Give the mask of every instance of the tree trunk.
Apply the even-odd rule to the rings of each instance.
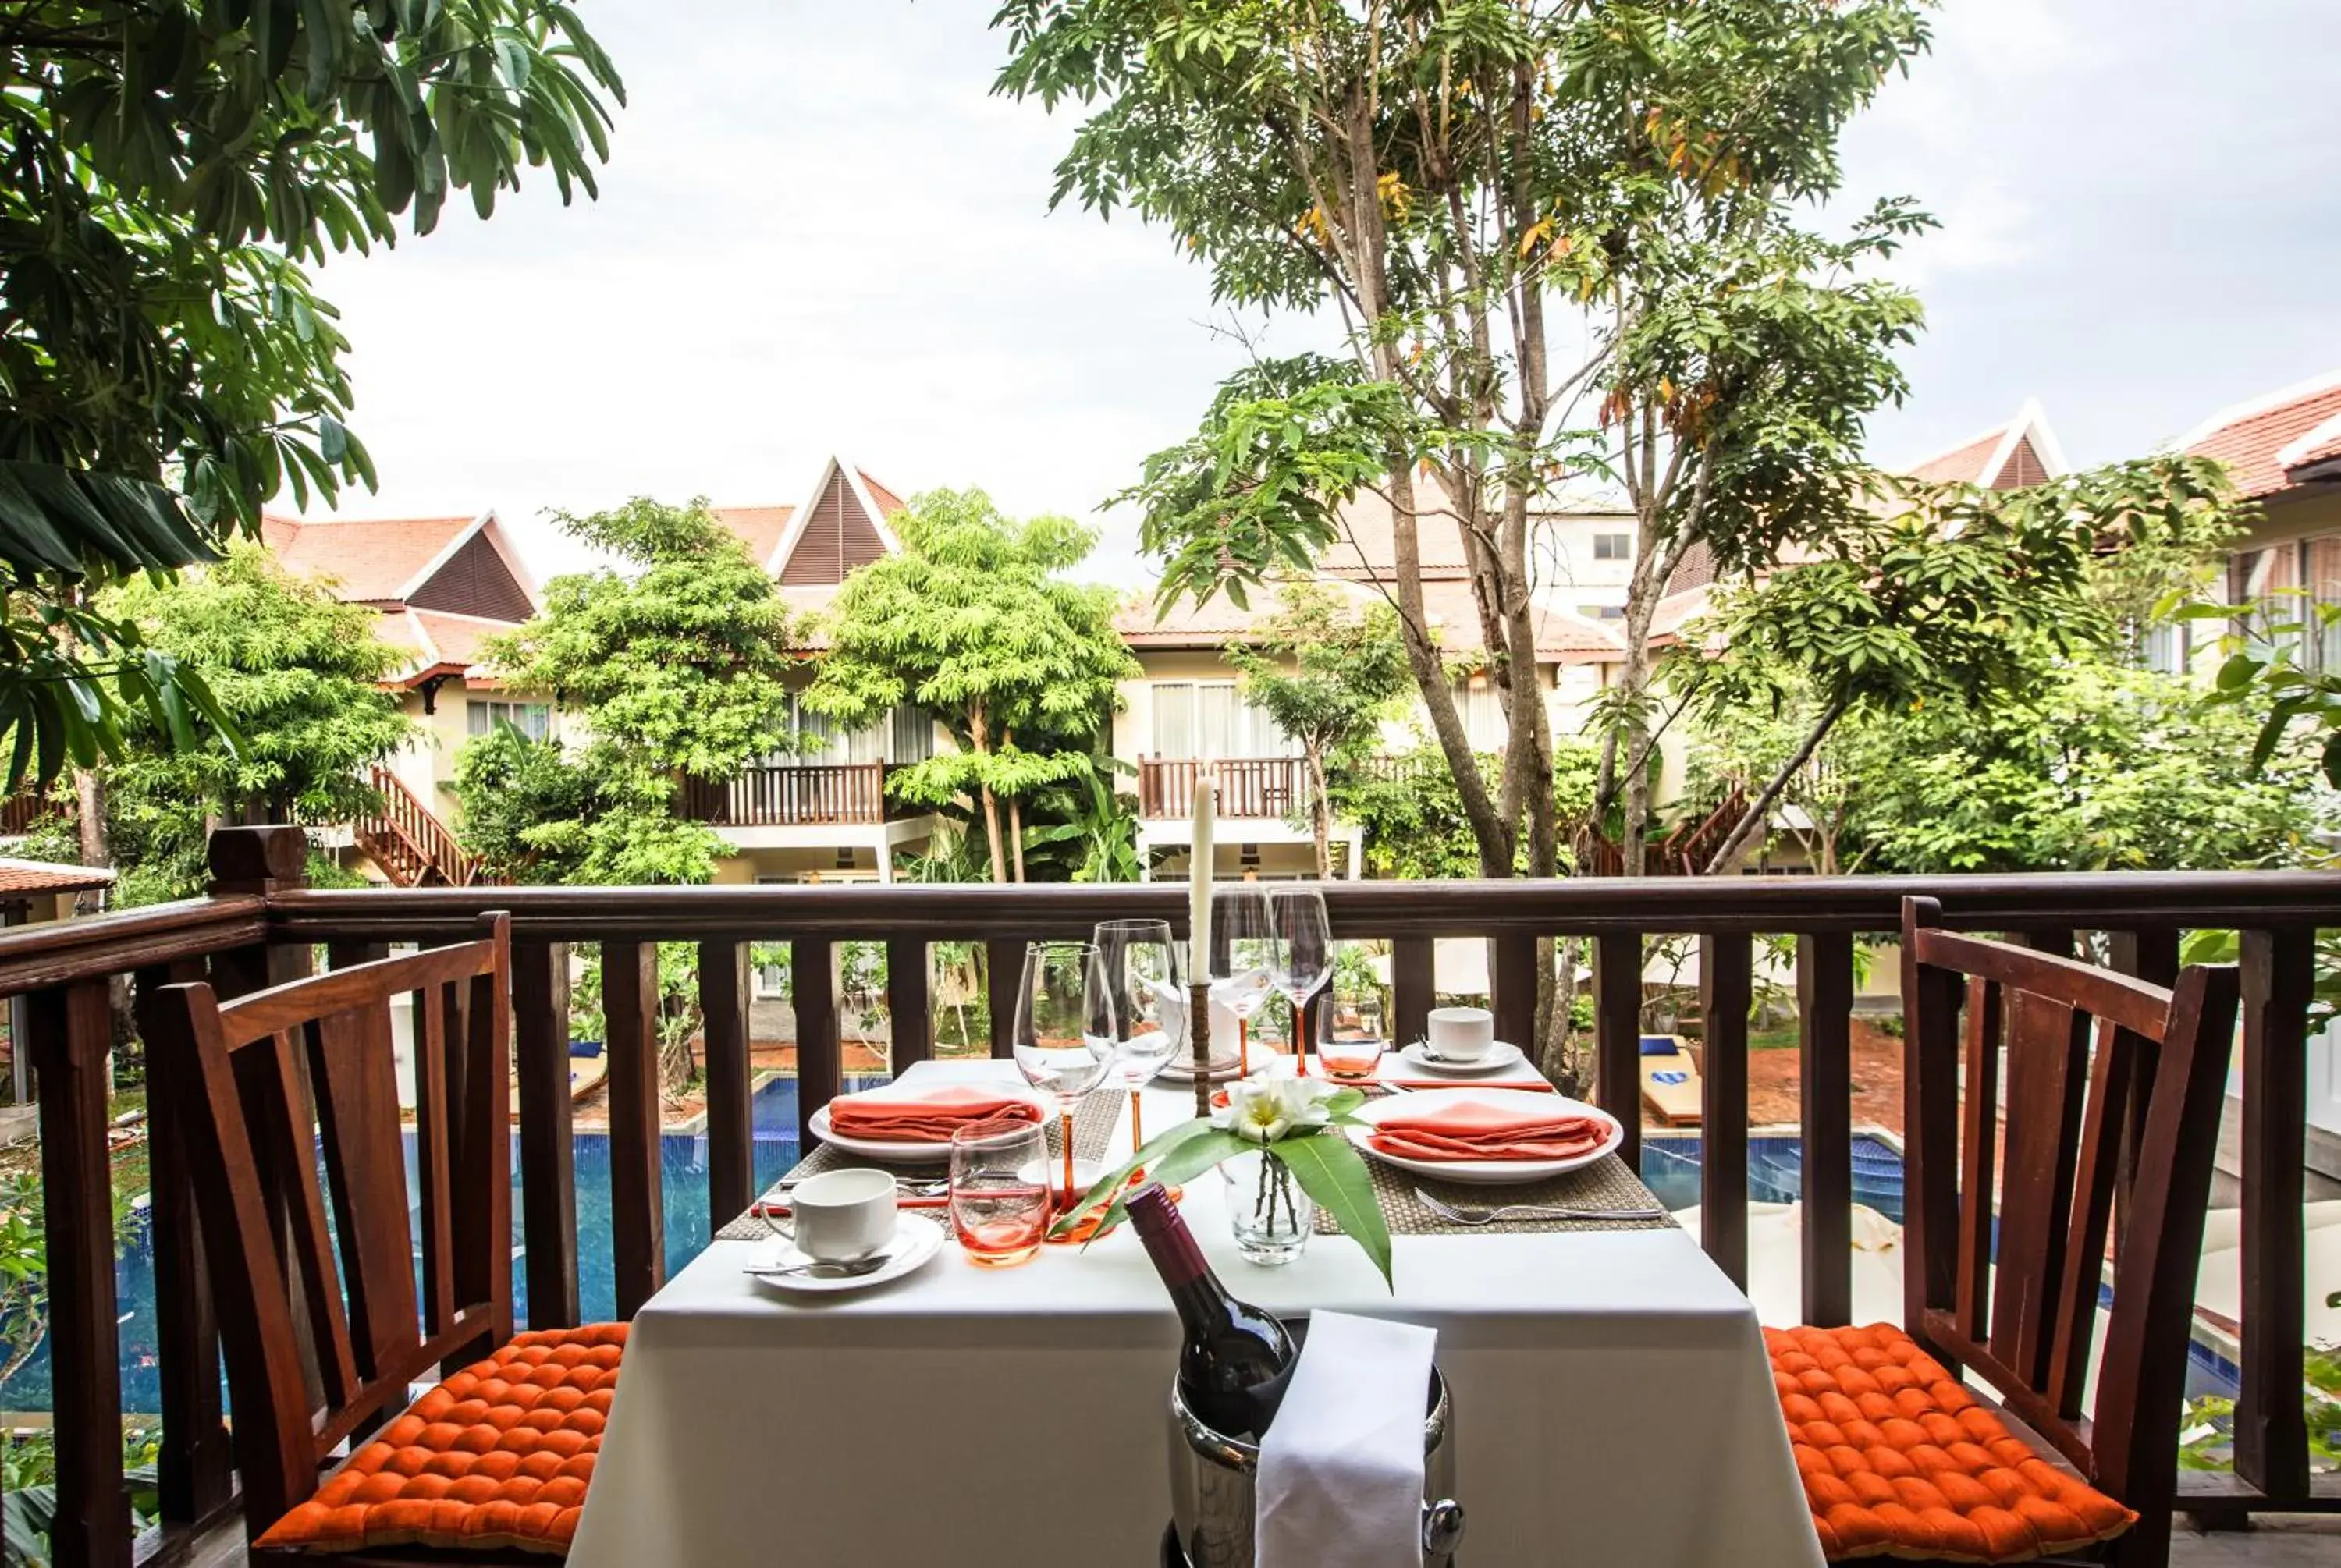
[[[1013,880],[1021,884],[1026,880],[1026,873],[1021,815],[1021,797],[1011,797],[1009,803],[1009,841],[1012,850]]]
[[[1760,831],[1778,797],[1798,771],[1808,763],[1817,749],[1846,710],[1847,704],[1840,699],[1823,711],[1792,756],[1776,773],[1745,811],[1724,843],[1718,848],[1703,871],[1708,875],[1720,874],[1730,867],[1742,849]]]
[[[1330,806],[1320,744],[1311,742],[1306,749],[1310,817],[1317,873],[1321,879],[1330,879],[1332,873],[1330,851]]]
[[[1008,879],[997,801],[989,782],[979,784],[979,797],[988,843],[991,879],[996,884],[1005,883]],[[970,738],[971,749],[980,757],[989,756],[987,718],[983,706],[979,701],[970,711]]]

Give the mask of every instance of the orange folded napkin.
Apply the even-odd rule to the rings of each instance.
[[[831,1130],[842,1136],[884,1142],[947,1142],[958,1127],[995,1117],[1036,1122],[1042,1120],[1041,1109],[1026,1097],[976,1085],[954,1085],[915,1094],[892,1089],[833,1097],[828,1107]]]
[[[1476,1098],[1443,1096],[1409,1103],[1407,1108],[1379,1118],[1369,1142],[1378,1152],[1422,1160],[1556,1160],[1585,1155],[1601,1146],[1608,1137],[1608,1126],[1596,1117],[1499,1106]]]
[[[1465,1087],[1453,1078],[1381,1078],[1361,1082],[1378,1082],[1385,1087],[1404,1089],[1443,1091]],[[1557,1089],[1549,1082],[1531,1079],[1508,1079],[1486,1086],[1515,1091],[1536,1093],[1558,1093]]]

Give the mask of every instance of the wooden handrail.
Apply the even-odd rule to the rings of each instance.
[[[382,799],[381,810],[360,817],[354,828],[368,851],[387,850],[374,857],[394,879],[410,886],[436,880],[447,886],[464,887],[483,880],[479,860],[468,853],[443,822],[393,773],[378,764],[369,770],[368,782]]]
[[[1176,819],[1191,814],[1194,785],[1199,777],[1211,777],[1218,786],[1217,812],[1224,819],[1280,819],[1304,809],[1308,799],[1305,759],[1280,756],[1261,758],[1227,758],[1209,761],[1180,759],[1142,759],[1139,764],[1141,815],[1153,819]]]
[[[879,823],[885,819],[884,763],[792,765],[750,768],[728,781],[687,778],[682,780],[682,810],[687,819],[717,826],[743,827],[852,825]]]
[[[754,1189],[748,943],[787,934],[795,981],[800,1126],[842,1083],[843,1047],[831,961],[838,941],[883,941],[896,1070],[933,1051],[929,943],[981,939],[994,972],[1011,972],[1024,940],[1082,934],[1106,916],[1152,915],[1183,926],[1187,894],[1180,885],[789,885],[683,888],[425,887],[343,891],[303,888],[298,829],[241,829],[214,840],[214,863],[235,895],[0,933],[0,995],[28,994],[26,1044],[39,1067],[51,1252],[65,1270],[52,1285],[60,1478],[82,1503],[120,1495],[120,1396],[110,1238],[103,1233],[108,983],[127,972],[141,1000],[170,982],[207,978],[231,996],[303,973],[319,943],[337,968],[380,957],[392,943],[468,940],[484,911],[511,912],[520,1162],[531,1315],[541,1326],[576,1317],[579,1299],[573,1150],[568,1118],[569,942],[600,944],[610,1078],[640,1111],[610,1143],[620,1299],[630,1305],[656,1285],[663,1204],[657,1124],[655,942],[698,943],[708,1070],[705,1176],[713,1207],[732,1213]],[[2302,1290],[2297,1164],[2303,1139],[2306,1006],[2318,926],[2341,926],[2341,873],[2136,873],[1910,878],[1684,878],[1327,884],[1324,892],[1336,936],[1389,940],[1398,1027],[1415,1031],[1434,998],[1433,944],[1441,938],[1487,938],[1499,1037],[1531,1036],[1539,937],[1589,938],[1594,961],[1596,1098],[1639,1136],[1643,958],[1651,939],[1682,933],[1699,938],[1709,1023],[1703,1087],[1702,1243],[1728,1275],[1746,1278],[1748,1007],[1758,933],[1796,937],[1800,1075],[1813,1086],[1803,1109],[1806,1314],[1821,1322],[1844,1310],[1849,1281],[1851,997],[1856,937],[1895,932],[1906,893],[1937,898],[1949,928],[2024,935],[2034,946],[2069,952],[2077,930],[2109,932],[2116,968],[2167,986],[2184,929],[2232,928],[2244,933],[2246,1320],[2285,1323],[2279,1304]],[[169,1186],[171,1107],[156,1106],[155,1270],[162,1363],[166,1527],[178,1528],[225,1503],[228,1472],[194,1230]],[[2331,1485],[2300,1481],[2286,1427],[2239,1474],[2193,1486],[2183,1506],[2226,1512],[2341,1505]],[[2300,1346],[2246,1335],[2244,1409],[2268,1411],[2298,1395]],[[55,1553],[60,1563],[128,1561],[102,1505],[69,1523]],[[993,1008],[994,1050],[1004,1049],[1008,1008]],[[97,1225],[94,1241],[54,1227]]]

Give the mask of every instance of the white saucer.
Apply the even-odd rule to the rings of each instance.
[[[822,1294],[852,1291],[884,1284],[914,1271],[938,1255],[945,1238],[944,1226],[924,1214],[902,1213],[899,1215],[896,1236],[888,1244],[886,1262],[870,1273],[846,1277],[825,1277],[802,1273],[787,1274],[775,1271],[810,1261],[792,1244],[784,1242],[772,1263],[745,1265],[743,1271],[760,1285],[789,1293]]]
[[[1167,1061],[1156,1076],[1159,1079],[1186,1083],[1193,1082],[1196,1075],[1191,1061],[1181,1056]],[[1215,1059],[1210,1064],[1207,1074],[1208,1081],[1215,1083],[1231,1081],[1240,1076],[1238,1058],[1231,1057],[1221,1060]]]
[[[1430,1056],[1424,1041],[1405,1046],[1398,1054],[1409,1067],[1439,1075],[1463,1077],[1477,1077],[1501,1070],[1523,1060],[1525,1057],[1519,1047],[1499,1040],[1481,1057],[1468,1063]]]

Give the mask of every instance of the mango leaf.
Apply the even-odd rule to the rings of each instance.
[[[1209,1118],[1193,1118],[1179,1124],[1156,1136],[1121,1165],[1102,1176],[1072,1208],[1051,1226],[1051,1234],[1066,1235],[1085,1214],[1113,1196],[1132,1171],[1202,1132],[1212,1130]]]
[[[1361,1246],[1394,1293],[1391,1239],[1362,1156],[1342,1133],[1329,1131],[1305,1136],[1282,1139],[1267,1146],[1269,1153],[1289,1168],[1311,1199],[1332,1214],[1343,1231]]]

